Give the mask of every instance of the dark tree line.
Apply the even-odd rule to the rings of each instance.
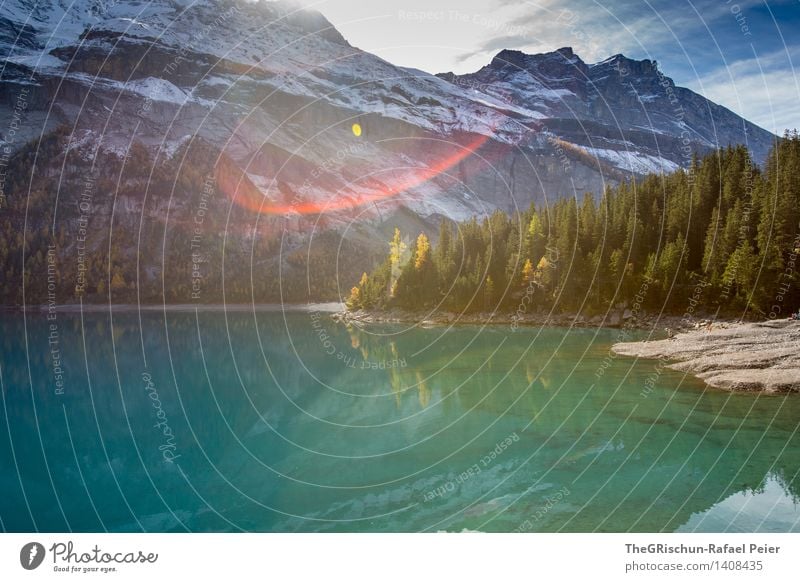
[[[337,275],[350,279],[362,271],[364,261],[377,261],[377,257],[331,229],[298,244],[281,240],[287,228],[283,217],[257,216],[232,204],[230,198],[214,183],[208,186],[221,152],[200,140],[194,140],[169,157],[157,155],[135,141],[126,156],[70,143],[70,128],[61,127],[18,150],[5,169],[0,209],[0,305],[63,303],[136,303],[196,303],[303,302],[311,300],[334,300],[339,297]]]
[[[640,304],[642,309],[682,313],[691,305],[694,310],[756,316],[785,317],[800,305],[795,262],[800,249],[800,138],[795,130],[776,143],[763,169],[753,163],[745,146],[732,146],[692,161],[690,167],[668,175],[652,175],[608,188],[598,199],[588,193],[580,200],[569,198],[509,216],[499,211],[481,221],[474,219],[458,224],[442,221],[435,246],[423,233],[411,240],[396,231],[385,260],[370,275],[364,274],[352,291],[348,302],[351,309],[436,309],[444,311],[515,311],[524,298],[526,309],[600,313],[612,306]]]

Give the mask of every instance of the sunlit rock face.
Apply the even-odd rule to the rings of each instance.
[[[522,107],[538,113],[545,128],[621,170],[637,173],[686,167],[692,152],[701,152],[732,144],[747,143],[757,163],[763,163],[774,139],[773,135],[722,107],[685,88],[679,87],[650,60],[637,61],[618,54],[598,63],[588,65],[567,46],[550,53],[531,55],[509,50],[501,51],[490,64],[473,74],[459,76],[441,75],[459,86],[476,87],[516,107]]]
[[[258,259],[260,269],[305,273],[312,259],[295,257],[322,233],[333,232],[348,248],[348,260],[338,265],[328,255],[342,250],[323,236],[320,263],[333,266],[348,283],[380,255],[394,226],[433,234],[440,216],[455,220],[524,208],[565,196],[594,192],[634,174],[674,170],[690,163],[691,154],[731,143],[747,143],[758,162],[763,160],[772,135],[664,77],[653,61],[634,61],[619,55],[597,64],[586,64],[567,47],[541,56],[505,50],[474,75],[433,75],[396,66],[350,45],[321,14],[286,3],[200,0],[60,0],[52,2],[8,0],[0,8],[0,48],[5,59],[0,79],[0,115],[15,122],[0,129],[5,148],[12,153],[41,138],[49,143],[48,157],[29,155],[16,173],[35,172],[39,188],[57,198],[58,225],[72,233],[81,214],[77,209],[86,176],[98,180],[92,195],[94,245],[103,246],[113,215],[117,236],[138,231],[142,216],[160,226],[136,244],[164,249],[170,236],[191,237],[204,179],[209,176],[218,192],[202,233],[224,231],[225,242],[243,253],[245,263]],[[17,191],[9,196],[9,220],[21,221],[24,176],[18,176]],[[144,268],[144,280],[158,276],[159,267]],[[335,298],[338,290],[327,286],[320,298]]]

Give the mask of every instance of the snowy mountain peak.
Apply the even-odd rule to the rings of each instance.
[[[636,60],[619,53],[597,63],[587,64],[568,46],[547,53],[529,54],[516,50],[503,50],[477,72],[464,75],[440,75],[458,86],[479,87],[488,94],[516,109],[529,111],[529,117],[538,117],[542,126],[586,152],[611,161],[620,168],[627,166],[619,161],[634,154],[650,156],[651,160],[662,160],[660,167],[664,169],[687,165],[692,156],[682,153],[682,141],[689,140],[692,144],[691,149],[706,150],[738,143],[747,143],[757,161],[764,161],[774,136],[724,108],[687,89],[679,87],[659,70],[657,61],[648,59]],[[642,167],[654,168],[648,163],[641,166],[638,162],[629,166],[636,174]]]
[[[600,75],[604,70],[611,69],[616,70],[619,74],[624,76],[631,75],[639,77],[652,76],[659,76],[659,70],[657,61],[648,59],[637,60],[629,58],[622,54],[617,54],[600,62],[589,65],[594,75]],[[670,78],[668,82],[673,82]]]
[[[593,76],[597,76],[607,69],[614,69],[625,75],[644,76],[659,75],[658,61],[647,59],[633,59],[619,53],[597,63],[587,65],[574,51],[572,47],[563,47],[551,52],[530,54],[517,50],[506,49],[499,52],[490,63],[478,72],[492,71],[513,74],[522,70],[556,78],[570,71],[574,74],[587,76],[591,70]]]
[[[561,67],[567,68],[571,67],[579,69],[585,68],[585,63],[574,53],[572,47],[563,47],[551,52],[538,54],[529,54],[516,50],[505,49],[499,52],[484,69],[513,72],[515,70],[525,70],[531,72],[538,72]]]
[[[344,46],[350,46],[334,26],[318,11],[307,9],[292,1],[204,0],[54,0],[46,2],[39,0],[5,0],[0,6],[0,48],[6,56],[23,52],[25,48],[47,52],[58,47],[76,43],[89,31],[108,30],[133,36],[160,36],[166,43],[182,30],[196,30],[211,25],[229,34],[230,41],[235,39],[236,26],[230,26],[237,20],[229,18],[234,15],[252,25],[290,28],[302,35],[309,35]]]
[[[192,136],[221,149],[232,166],[238,166],[256,198],[302,200],[308,205],[329,198],[332,187],[354,197],[375,195],[376,183],[353,182],[353,177],[377,172],[383,191],[413,191],[408,207],[425,216],[440,212],[431,201],[446,201],[447,215],[465,217],[495,206],[507,208],[546,196],[571,194],[571,189],[600,192],[605,182],[652,171],[668,171],[687,165],[693,152],[745,141],[760,162],[772,142],[772,135],[686,89],[678,88],[659,73],[655,61],[636,61],[619,54],[589,66],[569,46],[538,55],[512,50],[500,51],[490,63],[472,75],[433,75],[395,65],[351,46],[323,15],[289,1],[201,0],[8,0],[0,6],[0,47],[7,61],[0,84],[6,95],[17,95],[22,87],[34,87],[27,115],[32,118],[14,137],[14,149],[61,125],[77,129],[74,134],[114,154],[126,150],[133,134],[144,147],[171,155]],[[381,173],[386,166],[443,168],[434,179],[422,181],[414,188]],[[351,146],[353,120],[359,120],[361,148],[318,183],[307,178]],[[504,191],[491,172],[496,172],[509,187]],[[442,145],[455,142],[462,148],[452,152]],[[486,157],[468,155],[477,149],[488,150]],[[443,177],[452,174],[459,178],[455,183]],[[12,116],[7,99],[3,113]]]
[[[654,61],[637,61],[618,55],[589,66],[569,46],[536,56],[513,50],[501,51],[489,64],[471,75],[433,75],[393,64],[350,45],[322,14],[290,2],[225,0],[0,0],[0,52],[5,58],[0,77],[0,116],[16,122],[0,129],[2,150],[15,152],[46,145],[48,155],[36,160],[40,176],[70,175],[58,187],[59,211],[78,207],[86,173],[96,173],[108,184],[119,184],[114,168],[125,167],[123,187],[97,188],[94,215],[121,219],[134,234],[147,198],[153,220],[182,213],[186,225],[196,220],[195,183],[161,173],[190,161],[189,177],[213,176],[219,192],[216,202],[241,211],[232,223],[240,248],[251,247],[252,213],[263,213],[264,250],[282,241],[275,237],[288,232],[287,249],[300,249],[305,232],[338,229],[349,234],[354,249],[370,252],[382,247],[397,223],[408,229],[434,229],[440,216],[461,220],[499,210],[512,211],[559,197],[601,192],[609,184],[650,172],[669,172],[688,165],[693,153],[744,142],[762,162],[774,136],[661,75]],[[325,255],[313,264],[338,264],[339,256]],[[151,186],[146,182],[156,173],[161,181]],[[176,181],[187,189],[173,196]],[[331,243],[328,251],[345,248]],[[365,229],[351,229],[354,220]]]

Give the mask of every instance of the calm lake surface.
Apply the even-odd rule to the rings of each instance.
[[[4,531],[579,531],[800,531],[800,434],[800,397],[721,393],[655,362],[608,357],[619,330],[511,329],[506,326],[415,329],[388,325],[349,329],[318,312],[181,312],[57,313],[55,321],[40,313],[0,313],[0,378],[2,382],[2,426],[0,430],[0,525]]]

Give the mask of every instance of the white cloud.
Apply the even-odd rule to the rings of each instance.
[[[794,47],[786,50],[734,62],[685,85],[711,100],[722,104],[751,121],[775,133],[782,133],[783,129],[800,127],[800,72],[794,70],[794,66],[800,65],[800,47]]]

